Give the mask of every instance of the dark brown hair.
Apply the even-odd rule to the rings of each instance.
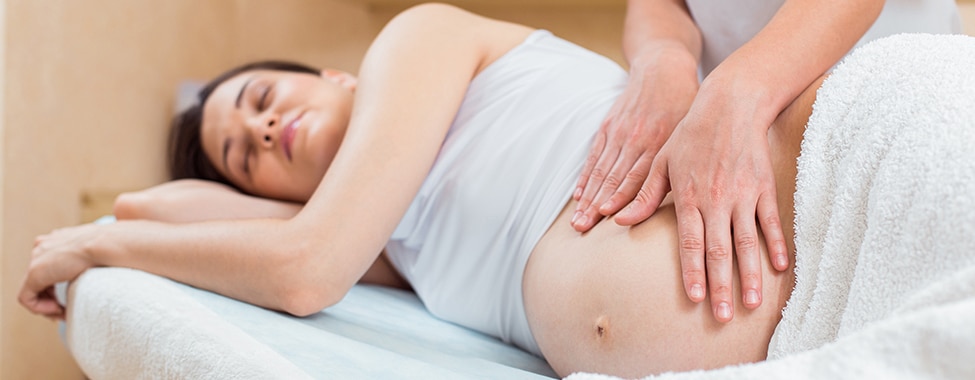
[[[171,180],[184,179],[201,179],[215,181],[239,189],[217,170],[216,166],[208,159],[202,147],[201,134],[203,115],[203,108],[207,100],[215,89],[228,80],[242,73],[255,70],[272,70],[305,73],[320,75],[320,70],[301,64],[284,61],[260,61],[243,65],[229,70],[216,77],[199,90],[195,104],[176,115],[171,122],[167,153],[168,172]]]

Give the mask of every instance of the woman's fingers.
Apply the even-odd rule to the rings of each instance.
[[[93,235],[98,233],[101,226],[89,225],[60,229],[38,239],[32,252],[32,256],[26,275],[17,296],[18,302],[31,312],[55,319],[63,319],[65,310],[57,303],[54,291],[54,285],[59,282],[70,281],[95,264],[84,248]]]
[[[63,315],[63,309],[54,296],[53,286],[43,286],[47,282],[43,274],[47,272],[44,268],[40,268],[36,265],[32,265],[22,285],[18,295],[18,302],[31,312],[53,318]]]
[[[58,304],[56,300],[51,298],[42,298],[38,297],[27,303],[21,302],[21,304],[31,312],[37,314],[50,318],[59,319],[63,319],[64,311],[60,304]]]

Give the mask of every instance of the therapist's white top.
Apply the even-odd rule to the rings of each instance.
[[[525,41],[484,69],[471,83],[434,164],[413,202],[385,246],[392,265],[406,278],[430,312],[443,319],[502,339],[540,356],[540,352],[530,332],[523,304],[522,279],[528,256],[568,201],[596,130],[627,83],[626,72],[615,62],[543,31],[536,31]]]
[[[702,34],[703,46],[701,61],[701,72],[704,77],[732,53],[758,33],[773,17],[785,0],[685,0],[690,12]],[[928,33],[937,34],[962,33],[961,20],[954,0],[887,0],[881,13],[873,25],[858,42],[856,46],[883,37],[900,33]]]

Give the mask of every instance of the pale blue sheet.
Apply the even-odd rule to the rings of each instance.
[[[437,319],[428,312],[413,293],[379,286],[356,285],[341,302],[321,312],[305,318],[298,318],[254,306],[209,292],[182,285],[178,286],[226,320],[269,347],[315,378],[397,379],[466,378],[505,379],[541,379],[555,377],[554,373],[544,360],[486,335]]]
[[[107,377],[177,378],[191,376],[250,378],[266,378],[266,374],[291,365],[280,366],[280,358],[268,356],[269,349],[312,379],[545,379],[557,376],[543,359],[492,337],[439,319],[430,314],[414,293],[380,286],[357,285],[337,304],[311,316],[300,318],[259,307],[140,271],[117,268],[95,268],[78,278],[69,306],[68,329],[61,332],[79,364],[91,378]],[[234,341],[258,345],[250,348],[214,346],[214,342]],[[56,286],[62,305],[69,297],[66,283]],[[113,217],[104,217],[94,223],[113,223]],[[242,331],[248,338],[225,338],[234,335]],[[240,372],[232,377],[225,368],[235,368]],[[292,374],[277,377],[293,378]]]

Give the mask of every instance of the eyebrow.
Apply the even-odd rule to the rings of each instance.
[[[242,86],[236,98],[235,102],[235,106],[236,108],[240,108],[242,98],[248,85],[252,82],[253,78],[249,78]]]

